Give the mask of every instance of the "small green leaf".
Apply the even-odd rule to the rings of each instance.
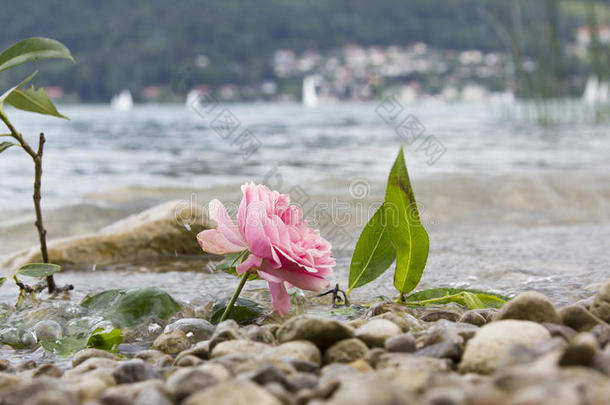
[[[247,256],[248,252],[247,250],[243,250],[245,251],[227,254],[226,254],[222,260],[216,263],[213,267],[215,271],[222,271],[237,277],[241,277],[241,275],[237,273],[236,266],[237,262],[243,262]],[[248,280],[253,280],[260,279],[256,273],[251,273],[248,278]]]
[[[16,108],[26,111],[49,115],[61,118],[68,119],[67,117],[59,113],[54,105],[49,98],[46,92],[42,87],[35,91],[32,87],[28,89],[18,88],[11,91],[5,101],[9,104]]]
[[[7,277],[0,277],[0,286],[2,286],[7,279]]]
[[[17,270],[16,274],[23,275],[21,276],[40,278],[46,277],[56,273],[62,269],[59,265],[49,263],[31,263],[23,266]]]
[[[38,72],[39,71],[36,71],[23,80],[18,84],[14,86],[5,92],[0,96],[0,104],[2,104],[7,97],[16,89],[22,87],[35,77]]]
[[[401,294],[405,294],[413,290],[419,282],[426,264],[429,250],[429,238],[427,233],[420,221],[418,210],[405,163],[402,146],[390,173],[387,186],[384,206],[391,240],[396,252],[397,258],[394,280],[394,284]]]
[[[261,316],[264,312],[264,308],[255,302],[247,299],[238,298],[228,318],[235,320],[238,324],[243,325],[249,324]],[[212,309],[211,323],[216,324],[218,323],[228,304],[229,299],[224,299],[215,303]]]
[[[118,326],[135,326],[142,323],[151,317],[166,319],[172,316],[181,309],[180,305],[168,294],[161,290],[155,288],[145,287],[147,288],[120,289],[108,290],[85,299],[81,304],[83,306],[111,321]]]
[[[73,355],[78,351],[83,349],[87,347],[89,336],[85,335],[83,336],[70,336],[55,340],[52,339],[48,340],[44,340],[40,342],[42,348],[51,353],[53,353],[60,357],[69,357]]]
[[[487,307],[494,308],[499,308],[511,298],[502,295],[484,291],[471,289],[445,288],[433,288],[416,292],[404,298],[404,304],[411,306],[424,306],[445,305],[452,302],[474,309]]]
[[[120,329],[116,328],[106,332],[103,328],[98,328],[93,331],[87,342],[87,348],[95,348],[111,352],[117,352],[119,345],[123,342],[124,337]]]
[[[360,287],[372,281],[377,278],[390,267],[396,258],[396,254],[392,245],[385,216],[385,212],[383,206],[378,209],[365,226],[360,235],[355,247],[350,266],[348,294],[354,288]]]
[[[8,142],[0,142],[0,153],[13,146],[19,146],[19,145],[14,143]]]
[[[0,72],[28,62],[57,58],[70,60],[74,63],[74,59],[66,46],[59,42],[50,38],[34,37],[17,42],[3,51],[0,55]]]

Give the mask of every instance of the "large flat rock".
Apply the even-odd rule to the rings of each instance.
[[[207,210],[203,207],[193,207],[184,201],[170,201],[118,221],[94,233],[48,241],[49,258],[52,263],[71,266],[101,266],[116,263],[132,262],[172,256],[198,254],[202,252],[196,239],[197,233],[216,225],[207,218]],[[26,263],[41,261],[38,244],[31,248],[18,251],[0,262],[0,268],[7,272],[12,271]]]

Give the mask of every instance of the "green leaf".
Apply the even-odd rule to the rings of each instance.
[[[167,319],[173,315],[181,309],[180,305],[167,293],[158,289],[149,287],[145,288],[121,289],[108,290],[85,299],[81,305],[102,316],[119,326],[135,326],[142,323],[151,317],[156,317],[162,319]]]
[[[8,142],[0,142],[0,153],[13,146],[19,146],[19,145],[14,143]]]
[[[2,104],[7,97],[16,89],[22,87],[35,77],[38,72],[39,71],[36,71],[23,80],[18,84],[14,86],[8,90],[0,96],[0,104]]]
[[[409,306],[421,306],[444,305],[453,302],[467,307],[473,309],[489,307],[494,308],[499,308],[511,298],[502,295],[484,291],[472,289],[444,288],[433,288],[420,291],[412,294],[404,298],[404,303]]]
[[[120,329],[116,328],[106,332],[103,328],[98,328],[93,331],[87,342],[87,348],[95,348],[111,352],[117,352],[119,345],[123,342],[124,337]]]
[[[402,145],[389,176],[384,205],[390,237],[396,252],[397,258],[394,280],[394,284],[401,294],[408,293],[416,287],[420,280],[427,260],[429,248],[429,238],[427,233],[420,221],[418,210],[405,163]]]
[[[59,42],[49,38],[35,37],[20,41],[9,47],[0,54],[0,72],[28,62],[50,59],[67,59],[74,62],[74,59],[66,46]]]
[[[0,287],[2,286],[7,279],[7,277],[0,277]]]
[[[108,331],[102,328],[98,328],[90,334],[81,334],[73,336],[68,336],[61,339],[54,340],[52,339],[40,341],[41,346],[47,351],[55,354],[60,357],[70,357],[80,350],[87,348],[95,348],[116,353],[119,344],[123,341],[123,335],[120,329],[114,328]]]
[[[23,266],[17,270],[16,274],[23,275],[21,276],[40,278],[49,276],[58,272],[62,269],[59,265],[48,263],[31,263]]]
[[[32,88],[27,89],[17,88],[12,90],[5,101],[9,104],[16,108],[26,111],[49,115],[61,118],[68,119],[67,117],[59,113],[54,105],[49,98],[44,88],[39,88],[37,91]]]
[[[215,271],[222,271],[237,277],[241,277],[241,275],[237,273],[236,264],[239,260],[240,264],[247,256],[249,252],[245,250],[240,252],[226,254],[222,260],[216,263],[213,267]],[[260,279],[256,273],[251,273],[248,278],[248,280],[253,280]]]
[[[391,266],[397,256],[392,245],[385,215],[384,207],[382,205],[375,213],[368,222],[360,235],[355,247],[350,266],[348,295],[353,288],[360,287],[376,279]]]
[[[264,308],[255,302],[247,299],[238,298],[228,318],[235,320],[238,324],[243,325],[249,324],[261,316],[264,312]],[[215,303],[212,309],[211,323],[216,324],[218,323],[228,304],[229,300],[228,298],[219,301]]]

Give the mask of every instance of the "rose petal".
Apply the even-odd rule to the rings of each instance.
[[[285,315],[289,312],[290,306],[290,298],[287,292],[283,282],[277,283],[269,282],[269,286],[272,297],[274,310],[281,316]]]
[[[287,282],[299,288],[312,291],[317,291],[326,288],[330,285],[330,282],[324,278],[309,273],[304,270],[300,271],[281,269],[275,269],[264,261],[260,269],[260,271]]]
[[[250,254],[245,261],[235,267],[238,274],[242,274],[252,268],[257,268],[261,266],[262,262],[263,259],[253,254]]]
[[[236,245],[228,241],[222,233],[217,229],[211,229],[209,230],[204,230],[197,235],[197,240],[204,251],[212,254],[223,255],[229,253],[239,252],[243,250],[243,246]]]
[[[228,214],[223,204],[218,200],[215,199],[210,201],[208,210],[210,218],[214,220],[217,224],[217,228],[224,236],[228,241],[235,245],[239,245],[246,249],[246,243]]]

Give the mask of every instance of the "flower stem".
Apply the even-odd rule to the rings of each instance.
[[[230,300],[222,316],[221,317],[219,322],[226,320],[230,314],[234,306],[236,301],[240,294],[250,274],[247,271],[241,276],[239,284],[233,295]]]

